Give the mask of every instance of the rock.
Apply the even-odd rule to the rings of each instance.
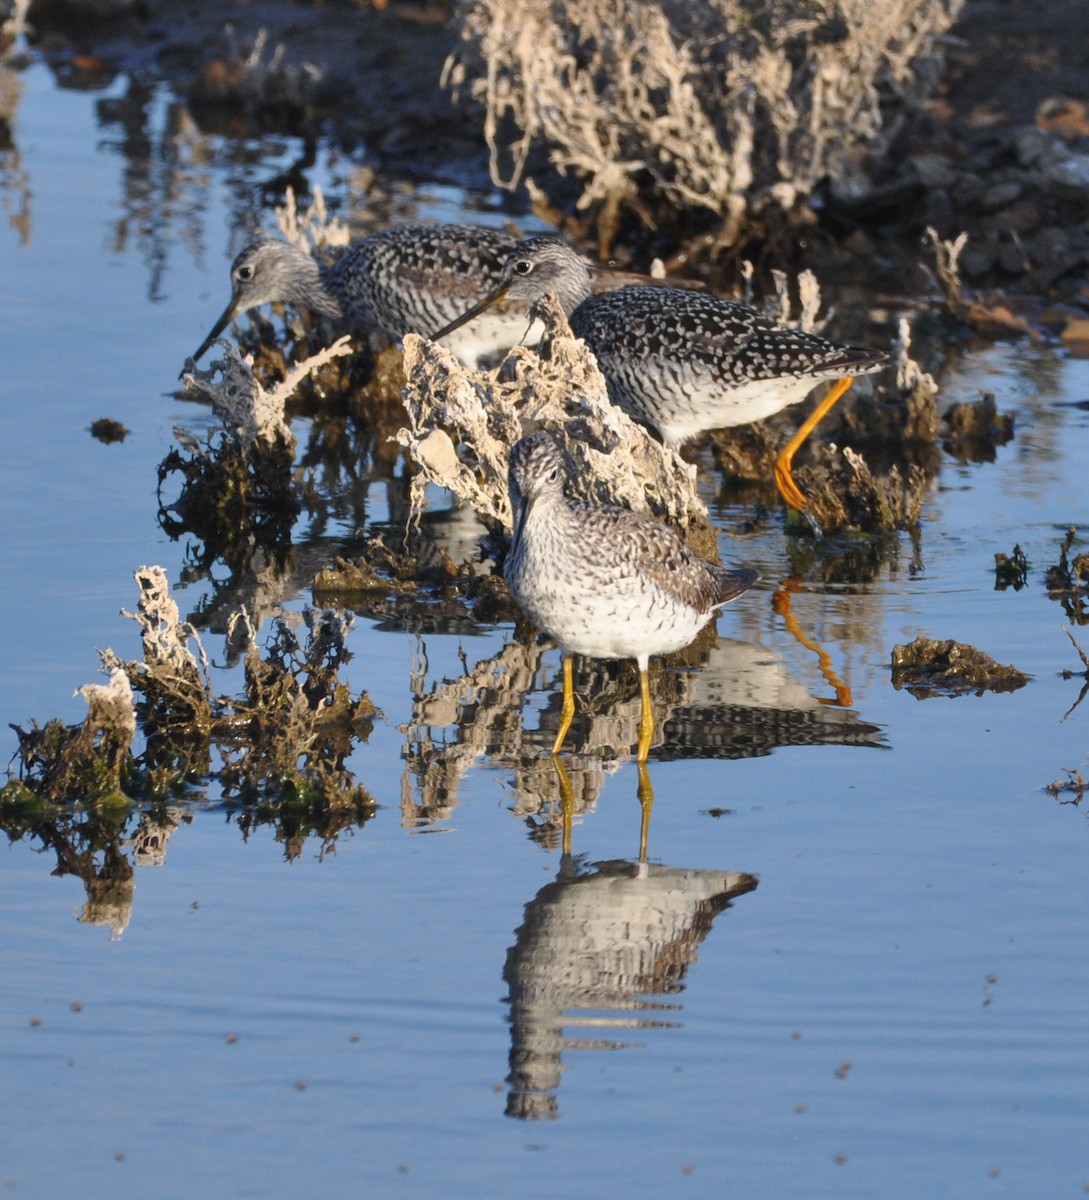
[[[1057,162],[1046,165],[1041,173],[1041,179],[1045,186],[1060,192],[1072,192],[1089,197],[1089,154],[1070,156]]]
[[[1052,139],[1040,129],[1030,127],[1022,130],[1014,136],[1014,148],[1019,164],[1024,168],[1034,167],[1041,163],[1047,156],[1052,147]]]
[[[948,188],[956,182],[958,174],[953,164],[946,155],[935,153],[926,153],[913,156],[909,161],[909,166],[914,169],[921,183],[928,189]]]
[[[1027,241],[1026,246],[1030,259],[1037,270],[1050,272],[1072,265],[1071,240],[1066,230],[1056,226],[1048,226],[1039,230]]]
[[[996,183],[988,188],[981,197],[979,202],[982,209],[988,212],[993,212],[1005,207],[1020,197],[1023,191],[1023,185],[1015,180]]]
[[[1073,347],[1089,347],[1089,318],[1081,317],[1069,317],[1060,334],[1061,340],[1067,345]]]
[[[965,173],[955,183],[952,194],[954,200],[959,207],[964,208],[977,205],[985,191],[985,185],[979,177],[973,174]]]
[[[1089,137],[1089,110],[1083,102],[1066,97],[1052,97],[1042,102],[1038,107],[1036,113],[1036,122],[1041,128],[1066,140],[1072,140]]]
[[[1009,274],[1024,274],[1031,266],[1026,258],[1024,249],[1020,242],[1011,240],[1005,240],[999,244],[996,257],[997,266],[1003,271]]]
[[[967,279],[972,280],[981,278],[988,274],[994,267],[996,256],[995,247],[991,244],[970,242],[962,252],[958,264],[962,275]]]
[[[930,192],[925,196],[920,223],[924,228],[931,227],[943,238],[951,238],[959,231],[959,227],[956,210],[949,192],[943,188]]]
[[[1007,230],[1021,234],[1029,233],[1040,227],[1043,217],[1040,205],[1034,198],[1025,197],[996,215],[996,220],[1000,226]]]

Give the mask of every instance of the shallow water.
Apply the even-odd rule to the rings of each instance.
[[[865,1197],[1078,1195],[1089,1178],[1088,831],[1083,810],[1042,790],[1085,762],[1089,704],[1070,711],[1083,685],[1064,610],[1042,587],[1067,527],[1089,525],[1083,465],[1089,452],[1089,363],[1025,344],[966,353],[942,385],[950,401],[992,390],[1018,431],[992,464],[944,464],[916,546],[905,537],[863,584],[800,583],[790,602],[800,631],[829,661],[791,634],[772,597],[808,553],[773,520],[751,532],[743,507],[716,506],[726,558],[759,568],[759,588],[725,611],[699,668],[657,678],[663,740],[652,757],[648,866],[639,868],[640,778],[627,755],[582,750],[633,743],[638,699],[630,671],[582,677],[595,708],[570,734],[574,863],[559,852],[559,780],[543,752],[558,721],[557,652],[512,641],[512,630],[358,615],[347,675],[384,713],[350,764],[379,807],[333,843],[254,821],[211,794],[139,822],[134,815],[13,838],[0,869],[3,1184],[21,1196],[642,1196]],[[207,414],[172,397],[178,371],[226,300],[226,267],[260,183],[297,154],[289,141],[233,146],[193,133],[159,92],[135,101],[122,81],[99,93],[60,91],[43,65],[12,74],[14,151],[0,158],[0,311],[5,367],[0,488],[3,723],[83,716],[74,688],[96,678],[97,646],[137,655],[132,570],[148,561],[165,566],[184,612],[203,613],[224,593],[224,573],[184,583],[187,541],[171,542],[156,519],[155,471],[179,427],[206,428]],[[890,685],[889,649],[919,633],[967,641],[1033,676],[1015,693],[920,701]],[[264,591],[266,610],[302,611],[314,568],[389,519],[395,483],[365,468],[320,527],[299,526],[295,574]],[[1034,566],[1025,589],[996,591],[992,557],[1019,543]],[[421,198],[424,215],[452,218],[465,200],[446,187]],[[310,177],[334,196],[349,189],[346,168],[321,161]],[[87,430],[105,415],[132,430],[123,443],[103,446]],[[850,708],[828,706],[836,680],[852,689]],[[224,639],[209,616],[208,650],[224,662]]]

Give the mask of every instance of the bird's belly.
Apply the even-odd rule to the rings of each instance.
[[[593,585],[553,566],[549,576],[537,576],[529,587],[516,573],[508,581],[512,593],[533,624],[551,636],[565,651],[605,659],[635,658],[668,653],[687,647],[713,614],[679,601],[662,590],[633,579],[629,587],[613,579],[598,592]]]
[[[679,444],[702,432],[745,424],[764,419],[804,399],[821,380],[817,377],[785,377],[731,383],[706,372],[673,363],[641,364],[634,370],[630,365],[602,362],[612,401],[638,419],[654,427],[667,443]]]

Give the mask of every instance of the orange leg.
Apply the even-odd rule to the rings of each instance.
[[[852,385],[853,377],[844,377],[837,382],[803,423],[779,455],[774,466],[774,475],[778,489],[788,506],[800,512],[805,511],[806,501],[792,478],[791,466],[794,455],[817,425]]]

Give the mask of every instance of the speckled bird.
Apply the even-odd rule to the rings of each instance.
[[[746,306],[699,291],[671,287],[633,286],[593,296],[587,264],[565,241],[553,236],[538,236],[521,241],[507,259],[496,287],[433,337],[444,338],[494,305],[514,298],[531,302],[553,291],[568,316],[573,333],[584,340],[597,359],[613,403],[658,432],[665,443],[676,447],[700,432],[758,421],[804,399],[820,381],[838,381],[779,456],[774,471],[781,494],[790,506],[803,511],[806,504],[789,471],[793,455],[818,422],[850,386],[853,377],[878,370],[887,362],[884,352],[838,344],[782,325]]]
[[[511,592],[529,619],[558,643],[563,653],[564,693],[561,724],[551,752],[558,754],[575,714],[571,654],[610,659],[634,658],[639,668],[642,706],[637,759],[646,761],[654,726],[648,676],[649,657],[685,648],[721,607],[744,593],[758,579],[755,570],[729,570],[697,556],[673,528],[624,508],[569,502],[564,493],[564,459],[555,441],[545,432],[523,437],[515,446],[509,460],[509,487],[515,532],[502,570]]]
[[[327,265],[289,242],[264,238],[245,247],[231,266],[231,301],[193,357],[198,360],[229,324],[246,311],[267,303],[285,302],[334,320],[348,332],[376,331],[394,343],[410,331],[429,336],[483,298],[492,295],[501,282],[504,263],[519,243],[516,238],[490,228],[462,224],[402,225],[377,232],[351,245]],[[509,348],[525,336],[529,327],[528,304],[516,300],[499,304],[468,324],[450,348],[466,365],[475,367],[479,358]]]

